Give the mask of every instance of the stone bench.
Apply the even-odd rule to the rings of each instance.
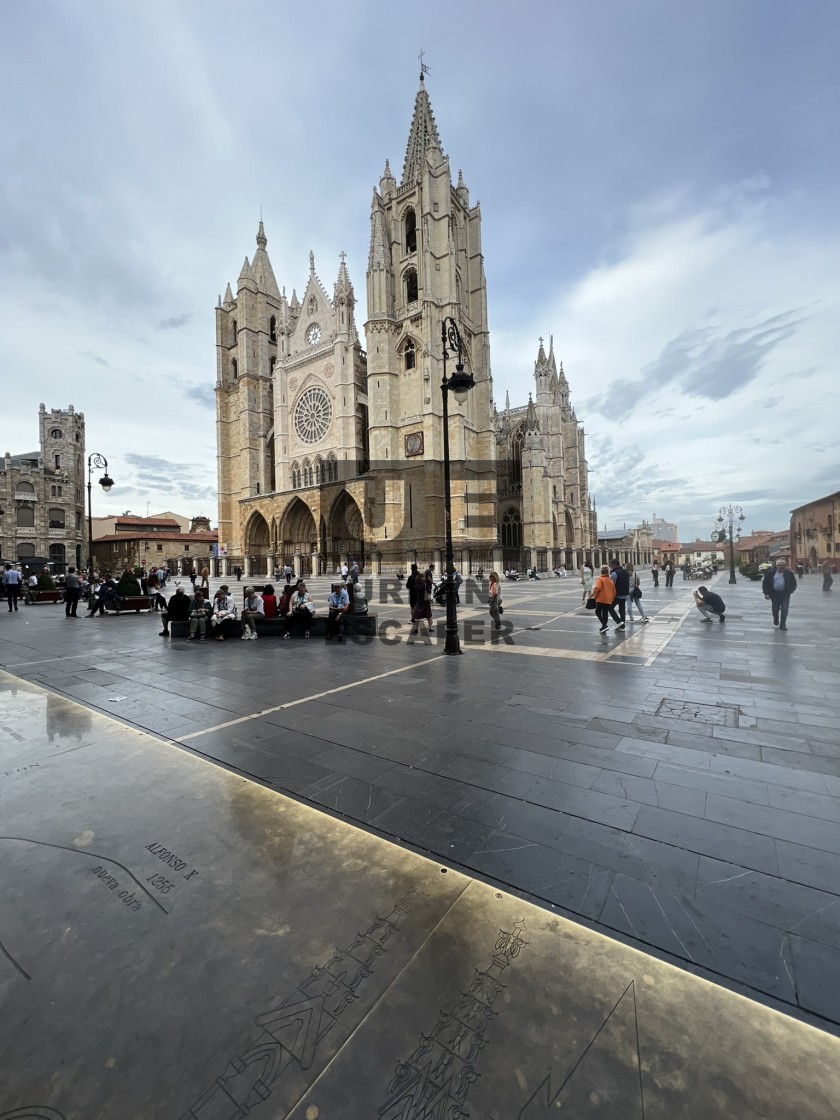
[[[344,632],[368,636],[375,636],[377,632],[377,615],[372,613],[344,615]],[[287,631],[287,620],[279,617],[267,618],[260,617],[255,624],[259,637],[282,637]],[[225,619],[221,625],[221,635],[227,640],[241,638],[241,619]],[[314,615],[310,620],[309,629],[311,637],[325,637],[327,613]],[[170,635],[174,637],[189,637],[189,621],[172,621],[169,625]],[[208,622],[207,637],[213,637],[212,629]]]
[[[118,606],[112,598],[105,603],[105,610],[117,614],[133,611],[137,613],[142,610],[149,610],[150,606],[149,596],[139,595],[141,596],[131,596],[121,597]]]

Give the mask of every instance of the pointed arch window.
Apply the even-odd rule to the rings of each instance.
[[[412,303],[417,301],[419,292],[417,270],[414,268],[409,268],[405,273],[404,277],[405,295],[406,303]]]
[[[338,480],[338,466],[337,459],[334,453],[330,453],[326,463],[327,481],[333,482]]]
[[[275,355],[271,355],[269,359],[269,363],[270,373],[273,374],[276,366],[277,359]]]
[[[314,474],[312,465],[310,460],[306,459],[303,463],[303,484],[305,487],[314,485]]]
[[[323,468],[324,466],[323,461],[319,455],[315,461],[315,481],[316,485],[320,485],[326,480]]]
[[[516,508],[511,507],[506,510],[502,518],[501,531],[501,543],[504,548],[522,548],[522,528],[521,515]]]
[[[292,488],[297,489],[301,488],[301,472],[299,463],[296,461],[292,463],[291,471],[292,483]]]
[[[231,344],[235,346],[237,342],[238,330],[237,321],[234,317],[232,320],[232,337]]]
[[[511,454],[510,477],[513,490],[521,490],[522,486],[522,454],[524,442],[524,433],[521,427],[514,434],[511,446]]]
[[[276,326],[276,317],[272,315],[269,321],[269,339],[271,343],[276,343],[277,339]]]
[[[408,255],[417,251],[417,227],[416,214],[413,207],[409,207],[405,212],[404,221],[404,230],[405,250]]]
[[[231,376],[234,381],[238,379],[238,364],[236,358],[232,358],[230,364]]]
[[[407,371],[414,369],[416,366],[416,350],[414,341],[409,337],[405,343],[403,349],[404,369]]]

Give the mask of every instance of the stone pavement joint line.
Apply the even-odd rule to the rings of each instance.
[[[179,741],[186,741],[272,714],[351,689],[419,668],[441,659],[447,655],[440,655],[414,665],[405,666],[328,690],[304,697],[232,720],[209,727],[197,732],[181,736]]]

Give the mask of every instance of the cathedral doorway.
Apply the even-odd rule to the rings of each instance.
[[[352,557],[363,567],[366,559],[364,518],[356,502],[346,491],[341,491],[329,514],[326,540],[328,564],[334,569],[339,566],[343,557]]]
[[[268,560],[270,549],[269,527],[264,517],[260,513],[255,511],[251,516],[247,524],[245,534],[245,554],[250,557],[251,563],[250,572],[254,575],[268,575]]]
[[[305,556],[310,556],[317,547],[318,540],[315,520],[308,506],[300,498],[295,498],[284,514],[280,526],[280,554],[277,562],[291,563],[296,551]]]

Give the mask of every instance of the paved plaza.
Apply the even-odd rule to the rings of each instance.
[[[36,606],[0,616],[3,832],[15,853],[3,874],[19,912],[1,927],[0,995],[18,1000],[3,1028],[41,1030],[46,1053],[68,1052],[66,1074],[33,1075],[33,1043],[23,1030],[24,1061],[7,1109],[50,1104],[60,1116],[230,1116],[214,1097],[265,1029],[297,1055],[281,1102],[256,1116],[421,1116],[391,1100],[412,1098],[395,1065],[414,1066],[441,1009],[456,1004],[478,968],[517,1006],[494,1037],[474,1093],[475,1116],[539,1118],[561,1098],[581,1116],[834,1116],[840,1024],[840,667],[835,600],[807,577],[793,598],[788,632],[776,631],[757,583],[712,584],[727,601],[727,623],[702,624],[686,581],[654,590],[644,574],[644,599],[651,621],[600,637],[575,580],[505,584],[505,631],[492,642],[483,603],[462,604],[465,654],[446,658],[439,639],[408,641],[407,607],[371,598],[381,637],[338,644],[316,640],[192,643],[158,637],[159,619],[145,615],[66,620],[61,606]],[[319,1050],[303,1052],[301,977],[376,919],[406,938],[366,996]],[[180,1040],[157,1077],[139,1067],[108,1081],[112,1053],[135,1027],[133,999],[143,1021],[155,1015],[156,1047]],[[81,1008],[92,1024],[82,1049],[95,1052],[103,1073],[73,1095],[74,1023],[60,1018],[80,997],[63,975],[83,948],[90,974]],[[84,941],[62,900],[71,871],[57,851],[96,856],[98,871],[86,881],[78,903],[107,925],[108,949]],[[620,1052],[633,1019],[637,1111],[628,1110],[628,1065],[581,1079],[577,1062],[598,1037]],[[173,889],[170,859],[181,863],[174,905],[157,907],[145,877],[159,871]],[[529,1016],[551,1016],[552,1043],[526,1056]],[[42,1023],[24,995],[35,982],[59,1010]],[[97,891],[113,892],[133,918],[120,933]],[[162,909],[181,914],[177,938],[145,928]],[[711,1081],[744,1098],[717,1104],[688,1091]],[[342,1103],[360,1078],[365,1086],[357,1112]],[[600,1113],[589,1100],[595,1081],[607,1087]],[[729,1067],[728,1051],[744,1054],[740,1081]],[[267,960],[295,997],[266,980]],[[516,936],[528,944],[519,959],[505,952]],[[27,957],[28,939],[36,928],[46,940]],[[150,937],[132,966],[121,956]],[[311,581],[322,605],[328,581]]]

